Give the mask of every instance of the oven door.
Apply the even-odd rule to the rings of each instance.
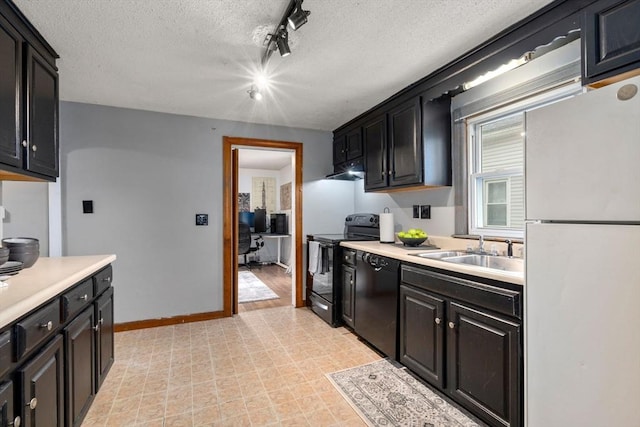
[[[334,262],[336,247],[332,244],[328,244],[320,243],[320,248],[321,254],[320,263],[321,265],[320,272],[313,274],[312,291],[315,295],[320,297],[333,305],[335,296],[334,289],[334,275],[335,271]]]

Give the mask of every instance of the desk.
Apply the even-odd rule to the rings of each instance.
[[[265,233],[260,235],[264,239],[277,239],[277,257],[276,264],[286,269],[288,272],[291,267],[281,262],[281,254],[280,256],[281,248],[281,240],[284,238],[289,238],[292,236],[289,234],[279,234]]]

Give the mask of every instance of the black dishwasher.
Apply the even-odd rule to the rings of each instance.
[[[397,360],[397,350],[396,346],[399,268],[400,261],[366,252],[357,251],[354,321],[354,331],[362,338],[381,352],[392,359]]]

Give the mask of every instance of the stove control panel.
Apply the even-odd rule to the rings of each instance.
[[[379,216],[376,214],[363,213],[359,214],[354,214],[348,215],[345,219],[345,226],[354,226],[375,227],[375,228],[379,227]]]

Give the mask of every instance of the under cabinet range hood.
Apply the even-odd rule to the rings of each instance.
[[[350,164],[338,166],[334,166],[334,173],[326,176],[325,179],[352,181],[353,181],[365,178],[364,177],[364,168],[361,162],[351,162]]]

